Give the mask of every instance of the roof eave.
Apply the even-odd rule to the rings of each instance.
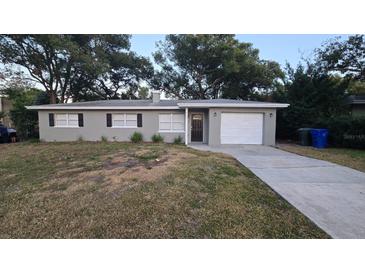
[[[151,110],[166,109],[170,110],[177,109],[181,109],[177,106],[54,106],[40,105],[38,106],[26,106],[27,109],[32,110]]]
[[[78,106],[52,105],[47,105],[25,106],[29,110],[160,110],[177,110],[183,108],[213,108],[211,107],[220,108],[285,108],[289,106],[289,104],[275,103],[253,103],[247,104],[227,103],[223,103],[219,104],[215,103],[178,103],[177,106]]]
[[[289,104],[273,103],[252,103],[248,104],[226,103],[216,104],[218,103],[178,103],[178,106],[184,108],[205,108],[203,107],[209,108],[213,107],[220,108],[285,108],[289,106]]]

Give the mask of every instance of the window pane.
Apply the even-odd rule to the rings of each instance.
[[[78,115],[76,114],[69,114],[68,116],[69,120],[74,120],[78,121]]]
[[[160,114],[159,117],[159,121],[162,122],[170,122],[171,120],[171,115],[169,114]]]
[[[134,121],[135,120],[136,122],[137,118],[137,115],[135,114],[127,114],[126,117],[127,120],[133,120]]]
[[[113,120],[124,120],[124,114],[112,114]]]
[[[67,119],[67,115],[65,114],[56,114],[55,117],[56,120],[66,120]]]
[[[127,120],[126,122],[126,126],[131,126],[136,127],[137,125],[137,121],[135,120]]]
[[[159,127],[160,130],[171,130],[171,124],[169,121],[168,123],[164,122],[160,122]]]
[[[68,125],[71,126],[76,126],[77,128],[78,124],[78,121],[73,120],[69,120],[69,121]]]
[[[184,123],[178,122],[180,123],[173,123],[173,130],[184,130]]]
[[[119,127],[124,126],[124,120],[113,120],[113,126]]]
[[[172,122],[184,122],[184,114],[173,114],[172,120],[174,121]]]
[[[56,120],[55,123],[56,126],[67,126],[67,120]]]

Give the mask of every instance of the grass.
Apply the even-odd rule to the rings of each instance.
[[[352,168],[360,171],[365,172],[365,150],[355,149],[339,148],[335,148],[317,149],[313,147],[307,146],[301,146],[293,144],[279,144],[278,146],[280,149],[295,153],[297,154],[314,158],[331,162]]]
[[[221,154],[193,150],[180,145],[154,144],[141,144],[97,142],[76,142],[74,143],[22,143],[1,145],[0,159],[0,238],[7,238],[328,238],[326,234],[263,183],[248,170],[232,158]]]

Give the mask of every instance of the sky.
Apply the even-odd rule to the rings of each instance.
[[[287,62],[294,67],[301,61],[302,57],[306,58],[311,57],[314,49],[319,47],[326,41],[337,36],[341,36],[341,39],[346,39],[349,35],[326,35],[318,34],[314,35],[308,34],[291,34],[287,35],[273,34],[263,35],[265,34],[255,35],[249,34],[251,35],[236,35],[237,39],[242,42],[249,42],[253,44],[254,48],[258,48],[260,52],[260,58],[278,62],[283,68]],[[156,42],[160,40],[164,40],[165,35],[133,35],[131,41],[131,49],[141,55],[148,57],[153,61],[152,52],[156,51]]]

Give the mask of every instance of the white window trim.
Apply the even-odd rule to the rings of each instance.
[[[184,126],[184,130],[173,130],[172,127],[173,122],[172,119],[173,115],[184,115],[183,113],[179,114],[181,113],[159,113],[159,122],[158,120],[159,127],[159,131],[157,132],[166,133],[184,133],[185,131],[185,115],[184,117],[184,121],[182,122]],[[160,115],[167,115],[169,114],[170,116],[170,130],[161,130],[160,127]]]
[[[54,127],[57,128],[80,128],[79,125],[79,121],[77,120],[78,121],[77,126],[73,125],[69,125],[69,115],[76,115],[78,118],[78,113],[55,113],[54,116]],[[66,115],[66,119],[67,125],[57,125],[57,115]]]
[[[138,126],[138,120],[137,113],[113,113],[111,114],[112,116],[112,128],[137,128]],[[126,120],[127,115],[136,115],[136,126],[128,126],[126,125],[127,119]],[[114,123],[114,115],[123,115],[124,126],[115,126]]]

